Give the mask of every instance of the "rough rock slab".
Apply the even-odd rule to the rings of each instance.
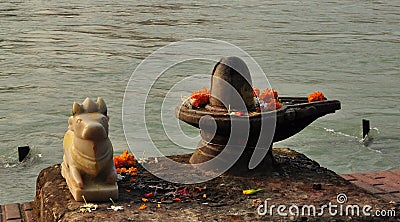
[[[399,221],[399,216],[385,217],[374,217],[341,215],[331,216],[326,209],[321,217],[317,215],[279,216],[276,210],[278,205],[283,204],[288,208],[295,205],[299,207],[306,205],[316,205],[316,215],[321,211],[321,206],[331,203],[338,205],[337,196],[341,193],[347,195],[347,200],[342,206],[358,204],[359,206],[372,205],[372,213],[378,210],[394,210],[398,216],[400,211],[398,205],[379,198],[362,190],[331,171],[319,166],[319,164],[303,155],[289,149],[273,149],[274,154],[279,164],[269,175],[255,176],[242,176],[222,175],[212,180],[200,184],[190,185],[170,184],[155,177],[138,165],[139,172],[137,176],[133,178],[127,177],[123,180],[118,182],[119,188],[119,199],[116,204],[124,207],[124,211],[115,211],[107,209],[111,206],[111,202],[97,203],[99,206],[97,210],[90,212],[78,212],[83,203],[75,201],[69,191],[65,181],[60,174],[60,165],[55,165],[42,170],[38,177],[36,195],[33,207],[35,221],[192,221],[310,221]],[[181,197],[178,201],[171,201],[165,192],[158,191],[156,196],[148,198],[148,202],[144,203],[142,199],[145,194],[153,191],[153,186],[171,186],[177,189],[186,188],[190,191],[186,198]],[[259,216],[256,209],[267,200],[269,206],[276,205],[272,215]],[[169,157],[175,161],[187,163],[190,155],[180,155]],[[242,189],[263,189],[262,191],[253,195],[243,195]],[[169,170],[172,174],[174,169],[163,169],[163,161],[159,159],[158,163],[161,170]],[[148,207],[143,210],[138,209],[144,204]]]

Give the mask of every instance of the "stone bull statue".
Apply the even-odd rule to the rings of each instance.
[[[110,197],[115,200],[118,199],[118,195],[117,176],[113,160],[113,148],[111,142],[108,137],[108,124],[109,118],[107,115],[107,108],[103,99],[100,96],[95,102],[87,97],[82,104],[74,103],[72,110],[73,115],[68,118],[68,130],[64,137],[63,143],[64,151],[63,162],[61,166],[61,172],[66,181],[71,193],[76,201],[83,201],[82,194],[87,201],[108,201]]]

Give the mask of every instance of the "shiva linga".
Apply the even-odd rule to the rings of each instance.
[[[227,173],[236,174],[263,173],[270,172],[276,163],[272,153],[273,142],[277,142],[291,137],[319,118],[340,109],[341,105],[339,100],[328,100],[324,97],[317,101],[309,102],[308,97],[279,97],[279,105],[270,110],[261,109],[259,99],[253,90],[251,76],[248,68],[244,61],[237,57],[223,57],[214,67],[211,78],[211,86],[208,102],[203,106],[193,106],[189,97],[176,110],[177,118],[191,125],[200,129],[201,139],[189,161],[193,165],[217,159],[220,164],[231,164]]]

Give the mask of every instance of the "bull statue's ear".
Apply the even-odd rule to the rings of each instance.
[[[68,129],[72,131],[74,131],[73,122],[73,116],[70,116],[68,119]]]
[[[98,106],[98,112],[103,114],[103,115],[107,116],[107,107],[105,101],[100,97],[99,96],[96,102]]]
[[[82,109],[81,105],[75,102],[74,102],[73,106],[72,111],[73,116],[77,114],[78,114],[82,113]]]

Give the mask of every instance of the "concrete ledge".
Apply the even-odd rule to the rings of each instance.
[[[345,179],[355,185],[363,189],[368,193],[375,194],[385,200],[389,202],[395,202],[400,203],[400,170],[387,170],[389,171],[370,172],[366,173],[354,174],[346,174],[340,175]]]
[[[5,222],[18,222],[16,221],[23,222],[33,222],[32,206],[32,202],[28,202],[22,204],[16,203],[1,205],[0,210],[0,222],[4,221]]]

